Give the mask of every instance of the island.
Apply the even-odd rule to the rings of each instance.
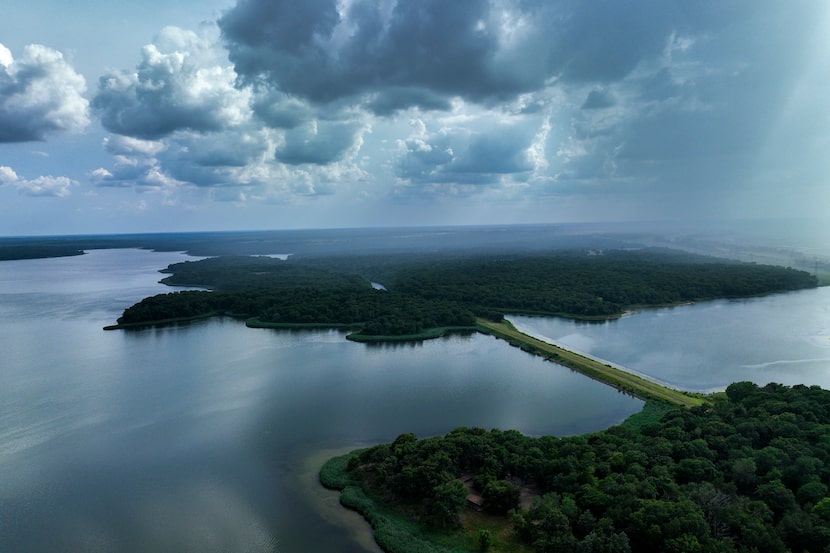
[[[172,286],[204,288],[156,295],[127,308],[112,329],[129,329],[214,316],[243,318],[248,326],[286,328],[333,327],[350,329],[349,339],[357,341],[421,340],[459,331],[488,333],[530,353],[568,367],[646,401],[644,409],[619,426],[582,437],[528,437],[512,430],[458,429],[445,436],[421,438],[404,433],[392,443],[361,450],[328,461],[319,474],[323,485],[341,491],[341,504],[360,512],[372,524],[378,544],[389,553],[478,551],[559,552],[698,551],[731,552],[821,551],[830,546],[830,393],[815,387],[735,383],[719,394],[705,396],[673,390],[518,332],[504,317],[513,313],[565,316],[587,320],[613,319],[638,306],[675,305],[717,298],[747,297],[817,286],[816,276],[790,268],[736,262],[662,249],[610,250],[587,249],[534,253],[441,254],[292,257],[287,260],[245,256],[219,257],[171,265],[163,282]]]

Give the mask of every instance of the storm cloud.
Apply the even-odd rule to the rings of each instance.
[[[414,106],[424,109],[447,109],[452,96],[475,102],[494,103],[542,89],[551,83],[610,82],[624,79],[643,62],[661,57],[672,34],[705,31],[728,23],[730,13],[712,3],[688,6],[686,2],[605,0],[600,2],[505,0],[487,2],[427,0],[412,2],[354,0],[350,2],[319,0],[299,4],[285,0],[241,0],[218,21],[237,73],[244,82],[265,82],[284,92],[316,102],[330,102],[348,98],[382,114]]]
[[[165,26],[147,45],[135,44],[121,70],[102,70],[91,102],[92,112],[110,135],[102,142],[106,157],[68,178],[109,189],[136,188],[150,206],[153,192],[166,207],[180,195],[204,206],[217,199],[247,206],[293,205],[314,211],[314,199],[333,195],[324,220],[346,201],[359,213],[386,213],[384,206],[409,201],[426,209],[441,205],[444,213],[494,213],[518,220],[590,217],[688,217],[711,212],[761,216],[769,205],[785,206],[789,214],[816,209],[830,195],[820,187],[828,168],[826,146],[830,141],[826,102],[830,88],[830,7],[820,0],[784,4],[773,0],[588,0],[460,0],[456,1],[344,0],[237,0],[212,21],[202,22],[196,30]],[[33,47],[16,61],[6,49],[0,50],[0,135],[2,141],[42,140],[61,130],[78,130],[89,121],[81,77],[52,49]],[[5,164],[32,175],[48,172],[10,159]],[[47,93],[27,85],[51,77]],[[516,213],[501,207],[508,200]]]

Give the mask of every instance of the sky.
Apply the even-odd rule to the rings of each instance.
[[[660,220],[707,221],[779,217],[830,220],[830,3],[823,0],[338,0],[75,0],[29,0],[5,3],[0,21],[0,235],[115,233],[220,230]]]

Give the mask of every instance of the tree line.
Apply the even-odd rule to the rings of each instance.
[[[749,296],[816,286],[815,277],[802,271],[775,266],[730,262],[712,258],[662,250],[618,251],[601,252],[563,252],[542,256],[509,256],[426,262],[392,274],[387,285],[392,289],[433,299],[448,299],[479,307],[505,311],[584,316],[607,316],[621,313],[627,306],[672,304],[716,298]]]
[[[514,431],[459,428],[444,436],[421,439],[405,433],[391,443],[363,450],[349,458],[348,470],[370,495],[424,523],[447,528],[457,524],[471,490],[483,498],[482,507],[491,514],[508,517],[517,536],[539,553],[659,551],[677,552],[770,553],[828,551],[830,539],[830,393],[816,386],[757,385],[745,382],[730,385],[725,392],[703,407],[669,410],[659,421],[645,424],[639,430],[623,425],[590,435],[567,437],[528,437]],[[519,509],[520,489],[531,489],[536,497],[529,509]]]
[[[260,323],[274,323],[290,325],[321,324],[358,327],[362,335],[375,336],[417,335],[428,329],[440,327],[474,327],[476,317],[470,310],[455,302],[431,300],[403,294],[368,289],[316,288],[295,287],[280,289],[258,289],[229,292],[185,291],[157,295],[147,298],[127,309],[118,320],[119,324],[143,324],[151,322],[196,317],[213,314],[223,314],[244,318],[255,318]]]
[[[669,252],[637,251],[578,252],[538,255],[482,255],[466,257],[422,256],[411,258],[372,256],[286,261],[264,257],[225,257],[173,264],[163,272],[172,274],[163,280],[166,284],[211,288],[212,292],[181,292],[150,297],[125,310],[118,324],[137,324],[222,313],[242,317],[255,317],[262,322],[289,324],[326,323],[361,326],[363,335],[413,335],[437,326],[472,326],[475,316],[499,320],[506,313],[534,313],[592,318],[618,315],[629,305],[656,305],[723,297],[747,296],[816,286],[815,276],[788,268],[732,262]],[[368,279],[382,279],[388,291],[372,290]]]

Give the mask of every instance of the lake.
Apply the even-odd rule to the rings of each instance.
[[[470,334],[405,345],[366,345],[346,341],[342,332],[250,330],[237,320],[215,318],[186,325],[130,331],[103,332],[126,307],[148,295],[172,291],[159,283],[158,269],[188,258],[181,254],[131,250],[97,250],[78,257],[0,262],[0,551],[309,552],[376,552],[362,520],[337,506],[335,495],[316,484],[316,468],[333,452],[391,440],[404,431],[423,437],[445,433],[458,426],[515,429],[531,435],[584,433],[614,425],[641,408],[641,402],[565,369],[527,354],[489,336]]]
[[[559,318],[515,316],[508,317],[522,331],[571,350],[609,361],[615,365],[676,388],[693,391],[721,391],[731,382],[747,380],[763,385],[769,382],[816,385],[830,390],[830,287],[813,289],[749,299],[717,300],[670,308],[643,309],[634,314],[610,321],[588,323]]]

